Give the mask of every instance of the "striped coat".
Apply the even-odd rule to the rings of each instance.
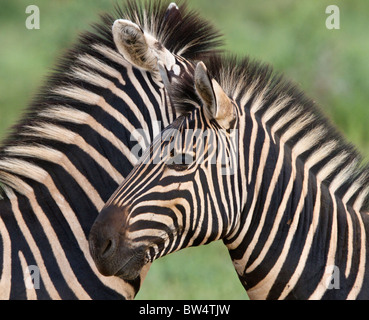
[[[369,167],[361,165],[361,157],[324,118],[311,100],[292,84],[272,72],[271,68],[249,60],[215,56],[207,62],[207,69],[201,62],[197,65],[194,77],[185,78],[179,85],[169,89],[171,100],[182,116],[169,125],[153,143],[123,183],[108,201],[95,222],[89,237],[95,261],[102,273],[120,275],[127,279],[133,278],[147,263],[177,250],[222,239],[228,249],[239,278],[252,299],[369,299],[368,287],[369,279],[367,264],[369,253],[367,249],[369,225]],[[197,129],[203,134],[195,135]]]

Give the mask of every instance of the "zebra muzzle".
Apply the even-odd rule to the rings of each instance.
[[[102,275],[107,276],[118,276],[126,280],[133,280],[138,276],[142,268],[147,262],[147,247],[143,245],[133,244],[125,238],[125,233],[127,226],[126,220],[127,212],[127,208],[120,208],[113,206],[108,206],[103,209],[99,215],[91,229],[89,236],[89,242],[90,252],[97,268]]]
[[[142,247],[139,248],[133,250],[133,254],[131,250],[132,255],[128,256],[125,255],[127,254],[123,251],[121,263],[121,267],[114,275],[119,277],[125,280],[133,280],[137,278],[140,274],[141,270],[143,267],[147,262],[146,253],[146,249]]]

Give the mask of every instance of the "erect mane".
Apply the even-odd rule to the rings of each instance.
[[[210,22],[201,18],[197,12],[188,9],[186,4],[181,0],[178,8],[180,13],[180,17],[175,14],[168,16],[166,13],[170,2],[157,0],[151,1],[146,0],[143,5],[136,1],[128,0],[126,5],[116,8],[117,17],[128,19],[136,23],[143,29],[152,35],[171,52],[182,56],[187,59],[198,59],[202,56],[212,53],[222,44],[221,35],[217,30],[215,30]]]
[[[218,82],[228,96],[238,102],[241,114],[247,112],[254,115],[270,130],[272,139],[278,140],[282,137],[289,137],[283,144],[297,152],[302,161],[310,160],[314,164],[310,170],[314,175],[320,173],[324,179],[320,182],[335,190],[335,194],[346,199],[348,204],[353,204],[356,209],[360,210],[369,211],[369,165],[363,165],[363,159],[354,146],[347,142],[313,101],[300,89],[293,83],[274,71],[269,65],[252,60],[248,57],[240,59],[234,56],[225,56],[216,54],[209,57],[204,61],[210,76]],[[187,77],[175,87],[171,88],[170,93],[174,106],[179,113],[191,112],[201,101],[195,90],[193,80]]]

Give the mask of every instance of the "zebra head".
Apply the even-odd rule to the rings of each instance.
[[[235,223],[234,219],[237,206],[230,197],[237,185],[234,177],[237,173],[238,110],[234,101],[228,97],[218,83],[210,77],[204,64],[200,61],[196,67],[194,77],[184,79],[185,84],[171,87],[169,92],[183,114],[178,118],[157,137],[125,180],[108,201],[92,227],[89,238],[91,253],[100,272],[105,275],[117,275],[127,280],[135,278],[145,264],[159,257],[186,247],[204,244],[225,237]]]

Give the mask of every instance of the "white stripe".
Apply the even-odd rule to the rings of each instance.
[[[78,279],[74,273],[72,268],[65,254],[64,248],[59,241],[58,237],[53,228],[53,227],[42,209],[39,204],[36,198],[34,193],[28,195],[28,199],[35,214],[43,229],[49,244],[51,247],[55,258],[67,285],[69,286],[71,290],[76,296],[79,299],[86,300],[91,298],[83,288]],[[67,221],[73,232],[77,240],[80,240],[80,235],[76,234],[75,229],[80,229],[80,225],[76,218],[73,225],[73,221],[70,216],[72,216],[72,212],[70,212],[69,217],[66,217]],[[49,190],[50,194],[53,196],[54,200],[58,199],[57,203],[64,215],[66,206],[65,199],[60,195],[53,195],[51,191]],[[49,177],[48,180],[52,180]],[[39,273],[43,276],[41,272]]]
[[[128,160],[133,166],[137,161],[136,157],[131,152],[129,148],[125,144],[120,141],[112,131],[108,130],[100,123],[93,117],[87,113],[72,108],[60,106],[53,106],[39,113],[40,116],[45,117],[56,120],[88,125],[95,132],[106,139],[120,151]],[[143,149],[143,142],[140,141],[140,137],[135,135],[135,132],[133,132],[133,137],[134,135]]]
[[[309,300],[317,300],[322,298],[327,289],[327,281],[331,275],[328,271],[335,265],[335,259],[337,247],[337,232],[338,234],[337,225],[337,206],[336,202],[334,198],[331,193],[332,199],[331,197],[333,206],[332,213],[331,233],[327,258],[325,268],[323,274],[323,276],[320,281],[314,292],[313,292],[309,298]]]
[[[313,210],[313,219],[310,225],[302,252],[297,266],[292,276],[287,284],[284,289],[279,299],[284,299],[293,289],[300,277],[304,269],[309,253],[318,224],[321,205],[321,188],[320,184],[317,184],[316,198]]]
[[[90,298],[81,286],[72,269],[55,232],[50,222],[37,201],[33,191],[26,195],[36,216],[44,231],[58,265],[67,283],[79,299],[88,299]],[[51,294],[53,299],[58,297],[54,287],[48,275],[39,250],[26,224],[18,207],[18,203],[15,195],[10,194],[11,196],[10,200],[12,204],[12,208],[19,226],[24,234],[34,256],[40,271],[41,276],[45,281],[44,272],[47,280],[45,284],[46,287],[51,286]],[[65,216],[77,240],[84,236],[83,232],[77,219],[70,213],[65,214],[65,210],[62,210],[66,207],[72,212],[65,200],[55,187],[50,177],[46,171],[42,175],[35,173],[44,169],[39,168],[32,176],[32,172],[24,172],[24,175],[41,183],[48,181],[54,190],[48,190]],[[55,191],[54,195],[52,191]]]
[[[23,272],[24,279],[26,291],[26,294],[27,300],[37,300],[37,295],[35,290],[37,289],[33,288],[30,288],[26,281],[27,279],[27,272],[29,265],[26,260],[22,252],[23,251],[18,251],[18,255],[21,265]]]
[[[324,271],[323,276],[315,290],[308,299],[314,300],[319,299],[323,296],[327,289],[326,281],[329,274],[328,269],[335,265],[335,259],[337,244],[337,236],[338,232],[337,227],[337,205],[334,194],[334,192],[337,190],[329,188],[331,198],[333,207],[332,216],[331,235],[328,252],[327,259]],[[318,183],[324,180],[348,157],[348,155],[344,153],[337,156],[331,160],[321,169],[317,175],[317,179]],[[335,184],[337,188],[340,184]]]
[[[2,240],[2,256],[3,254],[2,263],[2,271],[0,279],[0,300],[8,300],[10,296],[11,284],[11,266],[12,262],[11,255],[11,240],[7,229],[3,220],[0,214],[0,236]]]
[[[199,234],[203,227],[207,228],[207,231],[205,237],[199,245],[203,245],[204,243],[210,235],[208,232],[211,227],[212,223],[212,218],[208,219],[207,225],[204,225],[203,222],[205,215],[211,216],[211,210],[208,210],[208,212],[205,212],[205,200],[203,196],[200,196],[200,203],[197,203],[197,197],[192,196],[193,202],[192,204],[197,212],[198,213],[194,216],[192,229],[195,231],[191,239],[188,244],[188,247],[192,246],[194,242],[197,238]],[[198,173],[195,176],[194,182],[199,190],[199,195],[203,195],[202,187]],[[189,184],[191,189],[187,189],[191,192],[194,189],[193,184]],[[184,190],[181,187],[180,190]]]
[[[152,124],[158,123],[158,120],[156,115],[154,106],[153,106],[151,101],[148,97],[145,90],[143,89],[141,84],[137,79],[134,74],[132,69],[128,69],[127,71],[127,75],[133,85],[139,93],[143,102],[147,109],[149,113],[151,121]],[[149,82],[145,73],[146,72],[141,72],[147,83]],[[156,94],[158,93],[155,93],[157,101],[161,101],[161,97]],[[158,133],[159,135],[159,130],[158,132],[154,132],[154,138]],[[152,88],[151,92],[156,92]],[[163,117],[164,120],[167,117]]]
[[[259,255],[251,265],[247,268],[246,273],[251,273],[262,261],[265,257],[268,252],[280,225],[280,223],[285,213],[287,204],[292,192],[293,188],[294,181],[296,177],[296,169],[292,166],[292,172],[288,183],[284,191],[281,203],[279,205],[278,210],[276,214],[272,229],[264,246],[262,250]],[[268,276],[263,280],[258,283],[255,287],[251,288],[252,291],[256,290],[260,287],[264,287],[266,285],[272,285],[274,281],[271,281],[271,276],[275,281],[276,276],[275,269],[279,269],[282,265],[279,263],[280,257],[270,272],[268,272]],[[261,227],[264,225],[260,223]],[[254,246],[257,245],[255,241]],[[249,260],[247,256],[246,261]],[[252,253],[250,251],[249,255]]]
[[[118,122],[122,124],[129,132],[135,132],[136,129],[124,115],[109,104],[106,101],[103,97],[85,89],[73,86],[67,87],[59,87],[52,90],[56,94],[71,98],[89,105],[94,105],[98,106],[107,113],[111,116]]]
[[[66,129],[62,127],[51,124],[44,124],[40,123],[40,124],[28,127],[29,131],[22,133],[23,135],[41,137],[55,140],[56,141],[61,141],[65,143],[75,145],[83,150],[107,172],[113,180],[119,184],[123,181],[123,176],[115,169],[107,158],[102,155],[94,148],[85,141],[83,137],[72,131]],[[22,169],[19,174],[23,175],[22,174]],[[13,159],[8,160],[13,162]]]
[[[355,201],[353,205],[354,210],[359,212],[360,211],[362,210],[363,205],[369,194],[369,187],[364,187],[360,192]]]
[[[24,156],[33,157],[54,163],[59,165],[63,167],[73,178],[79,185],[85,193],[85,194],[91,201],[95,206],[98,211],[103,207],[104,203],[100,196],[95,189],[86,178],[63,153],[48,147],[42,146],[12,146],[6,148],[5,152],[12,155],[20,155]]]
[[[280,174],[283,163],[284,157],[284,148],[281,148],[278,157],[276,165],[268,190],[265,200],[263,212],[261,213],[258,230],[257,231],[257,239],[253,238],[254,242],[252,242],[252,248],[249,244],[248,248],[250,247],[250,251],[247,256],[245,256],[247,249],[245,252],[243,258],[240,259],[247,261],[247,257],[252,253],[261,233],[261,229],[264,225],[267,213],[270,206],[270,202]],[[279,224],[275,220],[274,224],[277,228],[274,227],[266,242],[264,247],[259,256],[248,269],[247,272],[251,272],[259,264],[261,260],[263,260],[267,252],[269,247],[273,240],[272,236],[274,237],[275,233],[278,228]],[[290,187],[288,187],[292,181],[290,177],[290,182],[288,183],[286,191]],[[277,212],[277,214],[276,220],[279,216]],[[280,210],[277,211],[280,212]]]
[[[268,155],[270,139],[268,138],[268,134],[266,134],[261,153],[260,160],[258,168],[255,182],[253,200],[247,217],[244,225],[241,231],[236,240],[235,240],[227,247],[233,249],[240,245],[244,238],[248,230],[252,220],[257,200],[262,183],[263,174],[264,174],[265,163]],[[258,240],[260,233],[262,225],[260,223],[257,230],[254,234],[248,250],[245,251],[244,256],[245,257],[250,255],[252,250],[256,244]]]
[[[80,62],[89,67],[96,70],[104,73],[109,76],[118,79],[119,83],[124,86],[126,83],[122,76],[122,75],[119,71],[104,63],[100,60],[88,54],[82,54],[84,55],[79,55],[77,58]]]
[[[347,298],[348,300],[355,299],[356,299],[362,287],[364,280],[366,268],[366,232],[365,228],[360,212],[354,210],[358,219],[360,228],[360,260],[356,277],[353,287],[349,293]]]
[[[71,75],[86,82],[94,84],[95,86],[99,86],[103,88],[108,89],[115,95],[124,101],[132,112],[137,118],[139,122],[142,126],[144,131],[149,132],[148,127],[146,122],[141,111],[133,101],[129,95],[124,91],[115,86],[113,82],[98,75],[90,71],[87,71],[80,68],[74,68]],[[144,91],[143,91],[142,87],[136,89],[140,95],[144,100],[144,104],[149,110],[154,109],[154,107]],[[155,91],[150,84],[146,74],[144,73],[144,78],[149,86],[151,90],[156,96],[157,100],[160,105],[161,102],[161,98]],[[129,130],[133,136],[138,140],[137,131],[132,129],[132,127],[128,127]],[[131,79],[135,79],[135,86],[137,86],[139,83],[132,73]],[[129,123],[127,119],[123,116],[126,122]],[[161,111],[165,113],[164,107]],[[114,117],[118,120],[117,116]],[[111,111],[110,114],[114,114]],[[144,148],[146,146],[141,146]],[[165,116],[162,118],[165,119]]]
[[[18,199],[13,192],[8,188],[6,191],[12,207],[12,211],[19,227],[22,232],[22,234],[26,240],[38,267],[44,284],[45,284],[45,288],[49,295],[51,299],[61,299],[49,275],[45,265],[40,251],[27,225],[23,219],[22,215],[19,209]]]
[[[316,229],[318,225],[320,209],[321,182],[317,182],[317,191],[316,198],[313,210],[313,219],[310,225],[302,252],[297,266],[289,281],[285,287],[279,299],[284,299],[293,289],[301,275],[306,263]],[[330,141],[313,152],[306,161],[304,167],[304,181],[303,192],[301,197],[299,203],[304,199],[307,193],[307,185],[309,172],[312,167],[318,163],[332,152],[336,145],[336,141]],[[299,214],[292,222],[287,239],[288,246],[285,245],[282,251],[285,253],[282,261],[282,265],[287,256],[290,244],[297,229],[297,224],[299,219],[300,211]]]
[[[132,68],[132,66],[128,61],[123,58],[123,56],[116,51],[104,45],[100,44],[93,44],[92,47],[94,49],[102,54],[102,55],[116,63],[120,64],[121,65],[125,68],[130,69],[128,68]]]
[[[287,257],[295,233],[297,229],[300,216],[308,189],[308,172],[311,166],[314,162],[314,157],[311,155],[310,161],[304,170],[304,177],[302,191],[300,197],[292,223],[290,226],[286,240],[281,253],[277,261],[266,277],[251,289],[252,294],[258,294],[259,299],[261,293],[267,294],[268,292],[267,287],[272,287]],[[296,143],[292,150],[292,171],[295,172],[296,168],[295,164],[297,157],[318,142],[317,138],[317,132],[312,131]],[[337,237],[337,208],[336,203],[333,199],[333,221],[328,259],[326,266],[327,268],[334,265]],[[268,251],[280,224],[281,217],[283,216],[284,209],[283,207],[281,212],[278,211],[272,231],[262,251],[261,258],[264,258]],[[257,259],[248,269],[247,272],[251,272],[261,263],[261,259]],[[318,285],[317,292],[310,297],[314,299],[319,298],[319,294],[323,295],[324,291]],[[287,192],[287,199],[288,199],[291,191],[287,186],[283,199],[285,198]],[[325,281],[322,281],[325,289],[326,289]],[[317,183],[320,185],[319,177]],[[322,131],[318,127],[316,130]],[[284,295],[287,293],[284,290]]]

